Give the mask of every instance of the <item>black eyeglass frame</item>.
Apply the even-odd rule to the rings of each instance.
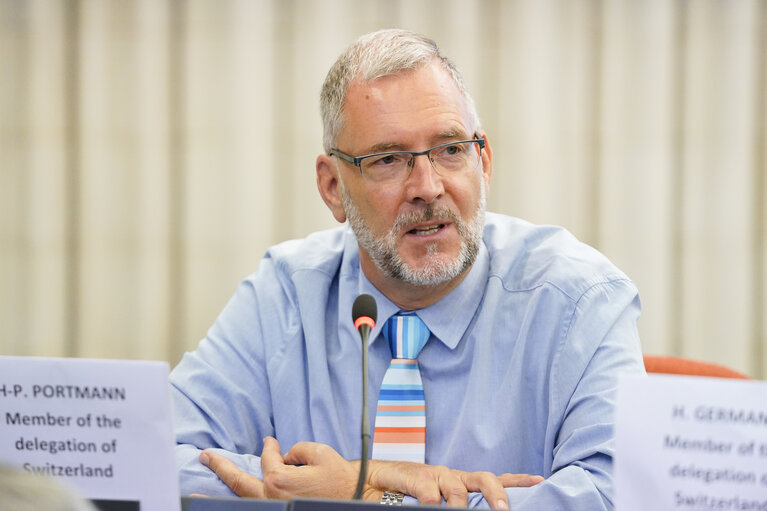
[[[450,142],[438,145],[421,152],[407,151],[391,151],[371,154],[360,156],[353,156],[346,153],[337,148],[331,148],[328,154],[337,156],[344,161],[358,167],[362,174],[361,162],[365,159],[373,157],[378,157],[396,154],[410,154],[411,158],[410,163],[414,162],[416,157],[422,155],[427,155],[433,150],[452,145],[471,142],[479,145],[481,155],[481,150],[485,148],[485,141],[482,137],[469,140],[462,140]]]

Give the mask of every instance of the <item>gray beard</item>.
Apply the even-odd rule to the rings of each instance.
[[[454,211],[446,207],[433,208],[429,206],[422,210],[398,216],[390,232],[383,236],[377,238],[368,227],[342,183],[342,200],[347,218],[361,248],[365,250],[378,269],[385,275],[415,286],[433,286],[453,280],[473,265],[479,252],[483,231],[486,207],[486,196],[484,182],[481,182],[481,191],[480,200],[473,216],[468,222],[464,222]],[[453,260],[449,261],[430,259],[423,267],[415,268],[404,262],[398,253],[396,243],[400,231],[410,225],[430,220],[434,217],[448,219],[456,226],[461,242],[459,252]],[[437,243],[427,246],[427,255],[434,255],[438,253]]]

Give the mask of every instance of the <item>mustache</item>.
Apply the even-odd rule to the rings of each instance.
[[[428,204],[424,209],[401,214],[396,219],[392,227],[391,232],[399,232],[405,230],[410,231],[414,225],[434,219],[434,218],[447,220],[455,224],[460,228],[464,224],[458,214],[447,206],[443,206],[435,208]]]

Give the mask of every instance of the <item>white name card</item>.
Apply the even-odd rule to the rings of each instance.
[[[619,383],[617,398],[615,473],[617,511],[713,510],[767,510],[767,382],[666,375],[626,378]]]
[[[28,472],[59,478],[76,487],[81,495],[91,499],[133,502],[136,509],[144,511],[180,510],[179,488],[173,453],[175,442],[171,416],[167,362],[153,362],[0,356],[0,461]]]

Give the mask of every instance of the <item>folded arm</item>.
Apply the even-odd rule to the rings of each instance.
[[[218,476],[235,494],[246,497],[288,499],[299,497],[312,498],[349,499],[354,492],[359,472],[359,463],[346,461],[337,452],[327,445],[310,442],[301,442],[295,445],[283,456],[278,443],[274,438],[266,438],[261,458],[261,470],[263,481],[254,473],[244,469],[219,452],[208,450],[202,453],[200,461]],[[467,507],[469,492],[479,492],[496,509],[509,509],[504,486],[530,486],[538,483],[543,479],[539,476],[503,474],[499,476],[486,472],[466,472],[445,467],[406,462],[391,462],[371,460],[367,481],[363,493],[363,500],[379,502],[384,490],[399,491],[411,496],[423,504],[439,505],[444,499],[448,506]]]

